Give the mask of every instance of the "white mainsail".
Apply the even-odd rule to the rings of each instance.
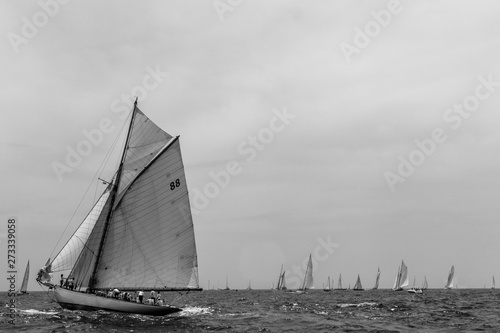
[[[407,274],[408,272],[407,266],[405,265],[403,259],[402,262],[398,269],[398,271],[392,290],[396,291],[403,290],[404,287],[408,286],[409,282]]]
[[[180,150],[179,137],[173,137],[159,128],[135,106],[121,164],[112,183],[105,191],[92,210],[66,245],[51,263],[48,270],[53,272],[72,269],[70,274],[79,288],[103,289],[116,288],[123,290],[180,290],[199,289],[198,267],[193,225],[183,164]]]
[[[448,275],[448,279],[446,284],[445,287],[447,289],[449,289],[453,287],[454,271],[454,267],[453,264]]]
[[[378,268],[376,279],[375,285],[374,285],[373,289],[378,289],[379,283],[380,273],[380,269]]]
[[[359,274],[358,274],[356,282],[353,288],[353,290],[363,290],[362,284],[361,283]]]
[[[310,255],[306,270],[304,280],[300,290],[305,290],[313,288],[313,282],[312,269],[313,271],[312,262],[312,256]]]
[[[341,290],[343,289],[342,286],[342,281],[341,274],[340,272],[337,286],[337,289]]]
[[[495,289],[495,279],[493,275],[492,280],[492,285],[491,289]]]
[[[324,286],[323,290],[326,291],[331,291],[332,289],[333,281],[331,281],[330,276],[328,276],[328,280],[326,288]]]
[[[29,279],[30,267],[29,261],[28,261],[23,279],[22,284],[18,292],[18,294],[26,294],[27,292],[27,287]]]
[[[425,275],[424,278],[424,282],[422,288],[423,290],[424,288],[424,290],[428,288],[428,284]]]

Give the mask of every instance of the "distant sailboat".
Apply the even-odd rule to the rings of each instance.
[[[353,288],[353,290],[358,291],[362,291],[364,290],[361,283],[359,273],[357,279],[357,280]]]
[[[425,276],[424,275],[424,280],[422,288],[424,290],[428,289],[428,284]]]
[[[416,287],[416,278],[414,277],[413,285],[412,288],[408,289],[407,291],[410,293],[422,294],[423,293],[423,289],[418,287]]]
[[[17,295],[19,295],[28,294],[27,289],[27,288],[29,277],[30,268],[29,261],[28,261],[24,276],[21,287],[17,293]]]
[[[285,275],[285,271],[283,271],[283,264],[280,271],[277,287],[276,290],[287,290],[286,285]]]
[[[341,274],[339,274],[339,277],[337,287],[336,289],[339,290],[347,290],[344,288],[342,288],[342,281]]]
[[[330,276],[328,276],[328,283],[327,287],[322,290],[326,291],[331,291],[332,289],[331,285]]]
[[[445,287],[447,289],[451,289],[453,287],[454,273],[454,267],[453,264],[448,275],[448,279],[446,284]]]
[[[248,285],[247,290],[252,290],[251,285],[251,281],[250,279]]]
[[[402,262],[398,270],[394,284],[392,290],[397,291],[402,291],[404,287],[408,286],[409,283],[407,275],[408,271],[407,266],[405,265],[403,259]]]
[[[376,279],[375,286],[371,289],[378,289],[379,283],[380,273],[380,269],[378,268]]]
[[[303,283],[300,289],[298,290],[304,291],[308,289],[315,288],[313,287],[313,283],[312,268],[313,270],[312,263],[312,256],[310,255],[306,270]]]
[[[492,285],[491,289],[495,289],[495,279],[493,275],[492,280]]]
[[[226,286],[224,290],[230,290],[229,286],[228,285],[228,279],[226,275]]]

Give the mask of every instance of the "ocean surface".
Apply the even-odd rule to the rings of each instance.
[[[350,290],[326,292],[322,290],[314,290],[302,293],[266,290],[240,290],[218,291],[214,290],[186,293],[162,293],[171,305],[182,307],[183,311],[173,315],[161,317],[122,314],[100,311],[95,312],[62,310],[45,292],[35,292],[16,298],[16,315],[14,325],[8,323],[9,318],[8,298],[6,293],[0,293],[2,308],[0,315],[0,331],[5,332],[209,332],[500,332],[500,291],[488,289],[468,289],[436,290],[430,289],[421,295],[385,290],[354,291]]]

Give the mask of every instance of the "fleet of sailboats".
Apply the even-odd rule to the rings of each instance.
[[[61,307],[72,310],[103,310],[152,315],[164,315],[180,311],[180,308],[148,304],[99,296],[104,291],[116,289],[120,291],[188,291],[199,290],[197,256],[192,217],[178,135],[174,137],[157,126],[138,108],[136,99],[131,115],[129,127],[119,165],[112,179],[87,216],[57,255],[40,270],[37,281],[53,290],[55,299]],[[70,280],[74,282],[74,288],[67,289],[51,282],[52,273],[68,271]]]

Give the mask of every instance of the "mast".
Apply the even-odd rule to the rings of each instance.
[[[96,282],[97,269],[100,262],[100,256],[101,258],[104,243],[109,225],[113,212],[113,208],[116,197],[118,187],[120,183],[120,179],[122,174],[123,166],[126,157],[126,153],[128,148],[134,120],[136,114],[137,104],[137,96],[136,98],[133,109],[129,127],[121,159],[120,164],[117,171],[111,194],[110,208],[105,221],[103,233],[99,245],[99,249],[97,253],[95,264],[91,276],[89,283],[89,289],[92,290]]]

